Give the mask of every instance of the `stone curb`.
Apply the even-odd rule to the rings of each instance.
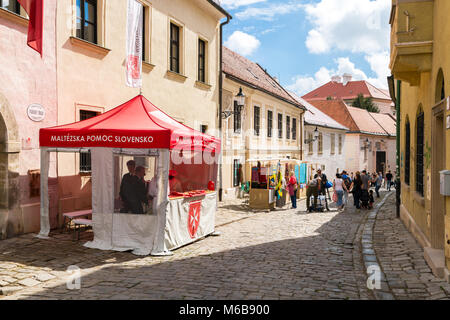
[[[366,273],[368,277],[368,283],[369,285],[369,280],[374,274],[375,270],[380,272],[380,280],[381,289],[370,289],[368,285],[368,289],[372,291],[374,295],[377,300],[396,300],[389,286],[384,273],[381,267],[373,245],[373,232],[378,212],[388,199],[394,192],[391,191],[384,197],[382,201],[378,203],[374,209],[368,214],[367,219],[364,224],[364,228],[361,239],[362,255],[364,265],[366,269]]]

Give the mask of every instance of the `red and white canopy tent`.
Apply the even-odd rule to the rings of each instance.
[[[215,191],[196,196],[189,195],[176,198],[169,198],[168,182],[169,170],[176,168],[188,191],[192,191],[192,180],[203,179],[195,185],[196,189],[206,189],[209,181],[217,182],[217,161],[220,150],[220,140],[190,128],[176,121],[163,112],[141,95],[99,116],[75,123],[40,130],[41,164],[41,229],[39,237],[48,237],[50,230],[48,188],[49,158],[50,152],[91,152],[92,172],[92,200],[94,241],[84,244],[89,247],[107,250],[134,250],[133,253],[141,255],[153,254],[157,255],[169,253],[173,249],[194,241],[214,232],[215,213],[217,205],[217,197]],[[119,156],[145,156],[154,157],[157,187],[157,195],[152,203],[153,215],[122,213],[115,212],[115,193],[114,186],[118,184],[114,176],[115,169],[115,158]],[[195,158],[194,163],[189,162]]]

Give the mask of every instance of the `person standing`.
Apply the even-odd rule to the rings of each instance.
[[[392,180],[393,176],[390,170],[389,170],[387,174],[386,175],[387,185],[387,189],[389,192],[391,188]]]
[[[379,173],[376,179],[375,186],[375,191],[377,195],[377,198],[381,198],[380,197],[379,191],[383,183],[383,177],[382,172],[379,172]]]
[[[356,172],[355,178],[353,180],[351,188],[351,191],[353,195],[354,201],[354,206],[357,208],[355,209],[360,209],[360,199],[362,188],[362,184],[363,184],[361,176],[359,172]]]
[[[343,200],[345,205],[347,205],[348,204],[349,190],[351,190],[352,179],[348,176],[346,171],[344,170],[341,175],[341,177],[343,180],[346,187],[346,190],[344,190],[344,196]]]
[[[133,160],[129,160],[126,164],[129,172],[123,175],[120,187],[119,195],[122,202],[120,213],[128,213],[132,209],[135,195],[134,192],[134,186],[137,182],[138,178],[135,174],[136,162]]]
[[[336,175],[336,177],[333,182],[333,186],[334,190],[337,194],[337,202],[338,210],[342,210],[344,208],[343,199],[344,191],[347,191],[347,189],[341,176],[338,172]]]
[[[297,189],[297,179],[295,178],[294,171],[291,171],[287,186],[291,200],[292,204],[292,208],[295,209],[297,208],[297,201],[296,197]]]
[[[314,205],[314,209],[318,208],[317,207],[317,199],[319,194],[319,190],[321,183],[320,179],[318,178],[314,178],[309,181],[306,192],[306,199],[307,205],[306,212],[311,211],[310,204],[310,199],[313,195],[314,197],[313,203]]]
[[[327,188],[326,187],[327,181],[327,176],[323,173],[322,173],[321,169],[317,169],[317,173],[314,177],[314,178],[318,178],[322,181],[321,182],[319,189],[319,195],[324,195],[325,199],[326,209],[328,211],[330,211],[328,204],[326,193]]]

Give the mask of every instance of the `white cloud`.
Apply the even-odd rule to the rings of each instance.
[[[389,35],[390,27],[388,23],[391,1],[387,0],[322,0],[318,3],[314,4],[308,4],[304,6],[308,21],[312,23],[313,27],[309,32],[306,41],[306,46],[311,53],[326,53],[334,48],[345,51],[350,51],[354,53],[367,53],[380,52],[386,50],[389,44]]]
[[[309,75],[301,75],[297,76],[292,79],[293,83],[287,86],[288,89],[293,91],[301,96],[317,88],[330,81],[333,75],[343,75],[344,73],[348,73],[352,75],[352,80],[365,80],[377,87],[384,89],[387,87],[386,78],[389,72],[382,67],[387,65],[386,59],[389,59],[387,53],[380,55],[376,54],[367,56],[366,59],[369,63],[373,71],[377,74],[377,78],[371,78],[367,76],[365,72],[355,66],[355,64],[347,57],[341,57],[335,60],[336,67],[332,69],[329,69],[325,67],[321,67],[313,76]]]
[[[218,1],[220,5],[227,9],[234,9],[243,6],[244,6],[267,1],[265,0],[220,0],[222,1]]]
[[[249,34],[240,31],[236,31],[232,34],[231,34],[224,44],[225,46],[234,51],[245,56],[249,56],[253,54],[259,47],[261,43],[257,38]]]
[[[235,15],[239,20],[256,19],[271,21],[275,18],[275,16],[291,13],[296,11],[305,6],[297,3],[288,3],[286,4],[273,4],[269,6],[263,7],[250,7],[242,11],[235,14]]]

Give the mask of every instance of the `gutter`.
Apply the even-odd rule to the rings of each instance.
[[[226,15],[227,20],[220,24],[220,32],[219,67],[219,111],[218,115],[219,121],[219,136],[221,140],[221,151],[219,157],[219,202],[221,202],[223,197],[223,176],[222,172],[223,154],[223,146],[222,123],[223,98],[223,27],[229,23],[232,18],[225,10],[224,12]],[[215,6],[218,7],[216,3],[211,0],[207,0]]]

